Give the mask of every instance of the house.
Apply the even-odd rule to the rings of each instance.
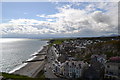
[[[100,75],[98,71],[92,66],[91,65],[86,67],[83,69],[83,71],[82,76],[83,80],[100,80]]]
[[[102,54],[93,54],[91,57],[92,62],[93,61],[97,61],[103,64],[103,66],[106,62],[106,55]]]
[[[62,54],[59,53],[59,49],[57,45],[53,45],[55,46],[52,46],[52,50],[55,56],[55,58],[57,58]]]
[[[61,54],[57,59],[59,62],[64,63],[68,58],[69,57],[65,54]]]
[[[86,80],[102,80],[104,77],[104,73],[105,67],[104,67],[106,59],[106,56],[104,55],[100,55],[94,54],[91,56],[90,65],[84,68],[82,78]]]
[[[111,57],[107,63],[105,65],[105,77],[110,78],[120,79],[120,57]]]
[[[54,73],[61,74],[61,64],[57,61],[55,61],[51,64],[53,64],[53,69]]]
[[[63,71],[62,71],[64,76],[67,78],[80,78],[82,75],[83,68],[88,64],[86,63],[85,63],[82,61],[65,61],[67,62],[63,63],[62,67]]]
[[[105,69],[103,64],[102,64],[98,61],[91,61],[90,65],[84,68],[83,71],[82,78],[85,80],[102,80],[104,77],[104,69]]]
[[[82,75],[83,68],[87,65],[89,64],[82,62],[84,61],[77,61],[69,60],[71,61],[66,61],[62,63],[57,61],[54,61],[53,64],[53,70],[55,74],[63,75],[64,77],[69,78],[80,78]]]

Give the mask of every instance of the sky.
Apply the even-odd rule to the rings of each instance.
[[[43,38],[52,37],[89,37],[102,36],[114,34],[118,34],[118,3],[116,2],[2,2],[2,13],[1,11],[2,17],[2,24],[0,24],[0,28],[2,35],[2,37],[19,37],[24,38],[22,37],[33,38],[38,38],[45,37]]]

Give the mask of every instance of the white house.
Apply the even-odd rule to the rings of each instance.
[[[63,75],[68,78],[78,78],[82,76],[82,72],[84,67],[89,64],[82,62],[84,61],[65,61],[67,62],[63,63],[62,68]]]

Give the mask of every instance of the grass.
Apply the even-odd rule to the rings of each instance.
[[[10,79],[19,80],[24,80],[28,79],[29,80],[33,78],[25,76],[15,74],[11,74],[2,72],[2,76],[6,79]]]
[[[62,44],[63,40],[56,40],[52,43],[55,44]]]
[[[33,78],[26,76],[14,74],[11,74],[2,72],[2,76],[6,79],[19,80],[46,80],[43,69],[42,72],[41,70],[35,78]]]
[[[51,46],[55,44],[62,44],[64,40],[56,40],[54,41],[50,44],[48,45]]]
[[[48,45],[51,46],[54,44],[61,44],[65,41],[68,41],[75,40],[75,38],[57,38],[55,39],[49,39],[49,41],[53,41],[52,40],[54,41]]]
[[[36,77],[36,78],[40,78],[40,80],[45,80],[44,70],[41,70]]]

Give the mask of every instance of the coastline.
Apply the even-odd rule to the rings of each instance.
[[[37,74],[44,68],[45,60],[41,61],[38,61],[34,62],[22,63],[27,65],[25,65],[19,69],[14,71],[15,72],[11,72],[14,74],[25,75],[23,76],[34,77],[32,78],[36,77]],[[48,47],[46,44],[45,47],[44,45],[42,49],[38,51],[38,54],[44,54],[42,53],[46,54],[46,52],[48,48]],[[33,58],[35,55],[35,58],[31,60],[33,60],[41,59],[45,58],[45,55],[40,55],[35,54],[34,56],[33,54]]]

